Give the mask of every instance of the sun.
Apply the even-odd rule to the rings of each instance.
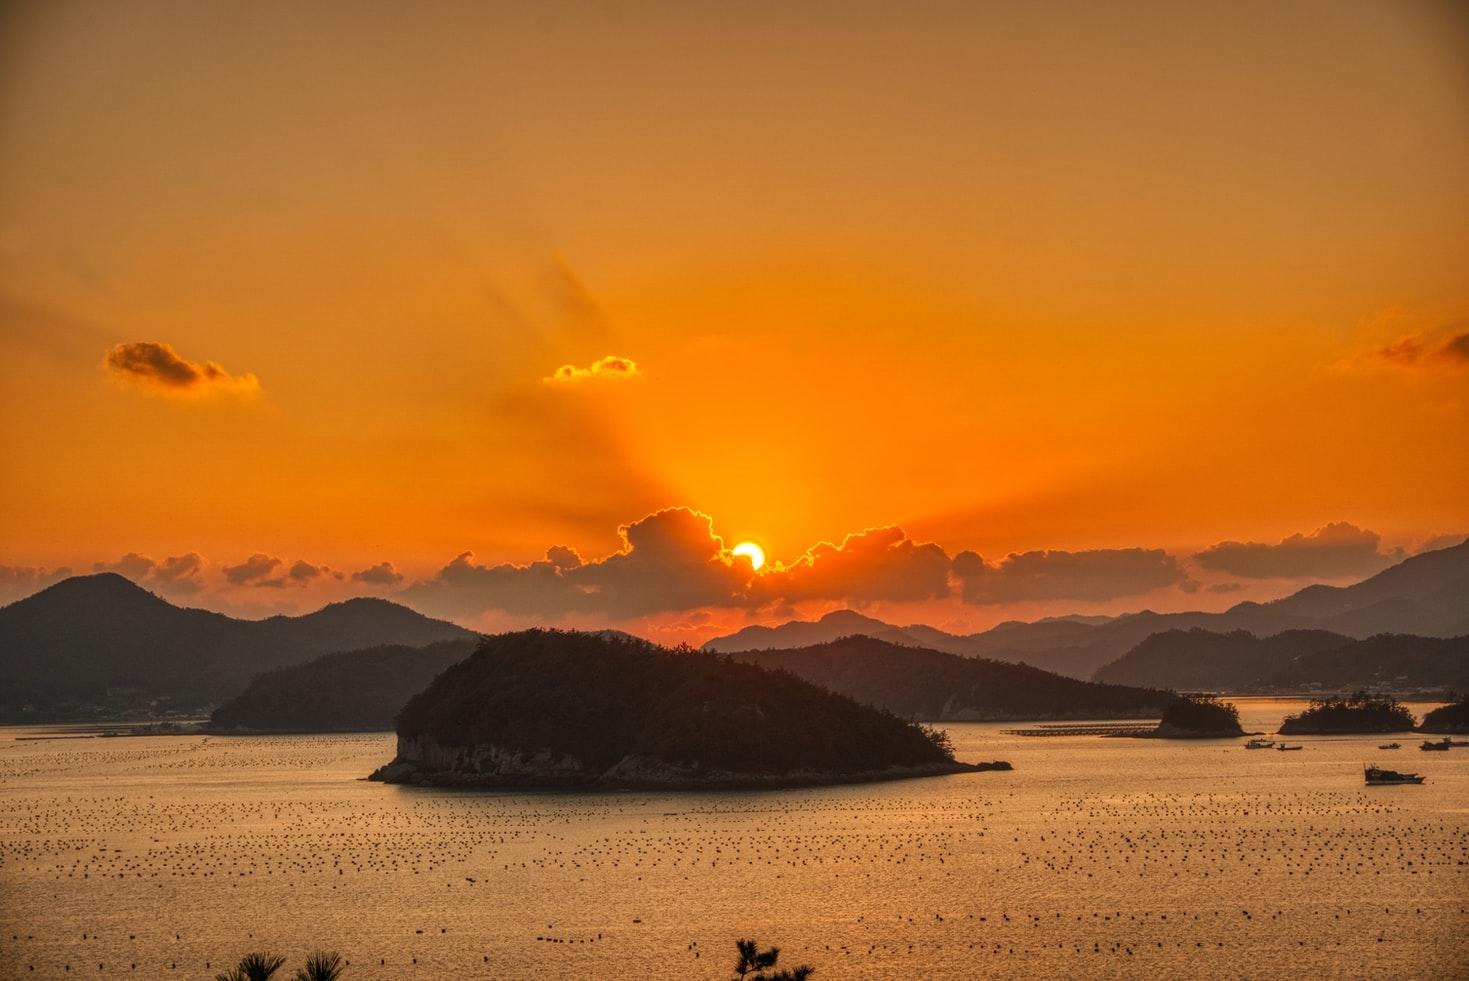
[[[758,545],[752,542],[747,541],[738,544],[732,550],[732,554],[747,556],[754,570],[758,570],[765,564],[765,557],[763,549]]]

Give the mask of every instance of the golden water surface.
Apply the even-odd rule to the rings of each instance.
[[[960,760],[1011,759],[1015,770],[812,790],[674,794],[472,793],[388,786],[359,779],[393,755],[391,734],[267,737],[139,737],[32,740],[41,730],[0,729],[0,977],[208,978],[249,949],[280,951],[296,966],[313,947],[337,948],[352,962],[346,978],[728,978],[735,938],[747,936],[782,947],[781,965],[813,964],[819,978],[1113,977],[1469,977],[1469,748],[1427,754],[1409,734],[1398,751],[1376,750],[1388,737],[1301,738],[1302,752],[1244,751],[1241,740],[1182,742],[1090,737],[1028,738],[1002,735],[1005,725],[949,724]],[[1427,774],[1424,786],[1364,788],[1361,767],[1368,761]],[[1272,730],[1300,702],[1240,700],[1246,729]]]

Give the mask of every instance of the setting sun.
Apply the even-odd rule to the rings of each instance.
[[[746,541],[735,546],[731,553],[735,555],[747,556],[754,570],[759,570],[764,564],[765,558],[763,549],[755,543]]]

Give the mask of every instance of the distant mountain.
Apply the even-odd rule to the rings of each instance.
[[[921,625],[899,627],[850,611],[838,611],[813,622],[797,621],[774,627],[753,627],[706,642],[705,649],[725,652],[789,648],[829,642],[854,633],[875,636],[906,646],[922,646],[958,654],[1022,663],[1078,678],[1087,678],[1155,633],[1200,629],[1222,634],[1242,630],[1263,638],[1291,631],[1327,631],[1360,640],[1381,632],[1441,637],[1469,634],[1469,541],[1454,546],[1413,556],[1360,583],[1345,587],[1315,585],[1271,603],[1245,602],[1221,613],[1190,612],[1162,614],[1147,610],[1114,618],[1056,617],[1028,623],[1010,621],[978,634],[957,635]]]
[[[841,610],[828,613],[816,621],[791,621],[775,627],[753,625],[725,637],[716,638],[705,643],[702,650],[723,653],[735,651],[803,647],[827,643],[846,636],[861,635],[881,639],[900,646],[923,647],[963,654],[972,653],[964,638],[924,625],[901,628],[850,610]]]
[[[407,703],[399,717],[397,758],[372,776],[383,781],[478,786],[571,786],[679,788],[829,783],[970,771],[976,767],[955,762],[946,741],[939,735],[786,674],[769,672],[721,657],[665,650],[646,642],[573,632],[533,630],[488,637],[471,657],[451,667]]]
[[[397,715],[410,697],[427,687],[440,672],[469,656],[477,645],[475,640],[455,640],[423,647],[386,646],[327,654],[307,662],[262,673],[256,677],[243,692],[216,708],[209,723],[212,729],[229,730],[318,732],[393,729]]]
[[[1168,631],[1152,635],[1122,657],[1098,670],[1096,680],[1119,684],[1144,685],[1186,690],[1220,690],[1240,692],[1298,691],[1313,686],[1337,691],[1446,688],[1462,690],[1469,685],[1469,637],[1439,638],[1384,634],[1361,640],[1325,631],[1288,631],[1262,639],[1242,630],[1224,634],[1195,629]]]
[[[1246,691],[1296,657],[1338,648],[1353,641],[1349,637],[1327,631],[1291,630],[1262,639],[1241,629],[1224,634],[1196,628],[1188,630],[1170,630],[1150,635],[1122,657],[1100,668],[1094,679],[1112,684],[1141,685],[1187,691]]]
[[[900,645],[863,636],[851,636],[829,643],[798,649],[739,652],[730,657],[769,669],[780,669],[855,700],[910,718],[939,721],[1159,717],[1175,697],[1161,691],[1086,682],[1049,673],[1030,666]]]
[[[0,719],[15,721],[94,716],[122,710],[139,711],[162,699],[159,708],[194,709],[242,690],[253,675],[269,669],[302,662],[328,652],[388,644],[416,646],[477,636],[451,623],[429,619],[405,607],[380,599],[361,598],[333,604],[306,616],[243,620],[208,611],[177,607],[114,573],[73,577],[0,609]]]

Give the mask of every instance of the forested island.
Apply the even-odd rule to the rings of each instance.
[[[1209,696],[1192,695],[1181,697],[1168,708],[1152,735],[1158,738],[1222,738],[1243,735],[1236,706]]]
[[[1025,665],[902,645],[860,635],[804,648],[740,652],[729,656],[770,669],[783,670],[823,687],[906,718],[933,721],[1001,721],[1118,718],[1158,718],[1177,696],[1160,690],[1081,681]]]
[[[1469,693],[1452,703],[1432,710],[1426,714],[1420,728],[1422,732],[1452,734],[1469,733]]]
[[[715,654],[668,650],[634,639],[573,632],[533,630],[487,638],[471,657],[445,670],[427,689],[411,698],[399,716],[397,758],[373,774],[373,779],[397,783],[499,787],[510,786],[640,788],[760,787],[850,782],[963,772],[988,767],[955,762],[947,735],[821,689],[787,673],[768,671]]]
[[[212,714],[208,728],[213,731],[282,732],[378,731],[392,729],[397,715],[412,695],[424,689],[442,670],[472,654],[476,642],[463,640],[418,647],[395,645],[325,655],[304,664],[279,669],[258,675],[244,692],[221,705]]]
[[[1415,727],[1416,720],[1409,710],[1391,696],[1370,694],[1360,691],[1346,698],[1314,699],[1305,711],[1286,717],[1278,732],[1288,735],[1317,734],[1376,733],[1408,731]]]

